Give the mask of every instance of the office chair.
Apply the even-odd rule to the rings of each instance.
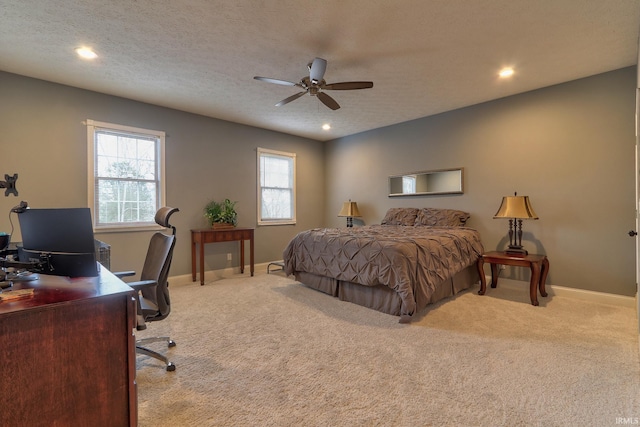
[[[170,300],[168,288],[168,278],[176,237],[176,228],[169,223],[169,217],[180,209],[168,207],[163,207],[157,211],[155,218],[156,223],[163,227],[172,229],[172,234],[168,235],[161,232],[156,232],[151,239],[139,281],[126,283],[137,292],[137,330],[146,330],[146,322],[161,321],[170,314]],[[144,347],[147,344],[155,342],[167,342],[168,347],[175,347],[175,342],[168,337],[154,337],[136,340],[136,352],[164,361],[167,371],[175,371],[175,365],[169,361],[167,356]],[[119,277],[134,276],[134,271],[113,273]]]

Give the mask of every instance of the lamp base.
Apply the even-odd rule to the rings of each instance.
[[[523,248],[522,246],[518,246],[510,245],[506,251],[505,252],[506,254],[516,256],[523,256],[528,255],[528,251]]]

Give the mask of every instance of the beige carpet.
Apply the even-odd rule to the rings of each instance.
[[[139,422],[141,426],[558,426],[613,426],[640,417],[640,367],[635,310],[558,297],[542,298],[540,308],[529,305],[527,290],[490,289],[487,296],[479,296],[472,290],[428,308],[413,324],[398,324],[398,318],[344,302],[305,287],[279,273],[261,274],[254,277],[236,275],[201,286],[197,283],[171,284],[173,311],[168,319],[152,324],[141,336],[169,333],[178,345],[169,351],[178,370],[168,373],[157,360],[138,355]]]

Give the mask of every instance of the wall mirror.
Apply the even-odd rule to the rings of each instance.
[[[400,196],[448,194],[462,194],[464,178],[463,175],[463,168],[425,171],[389,176],[389,197]]]

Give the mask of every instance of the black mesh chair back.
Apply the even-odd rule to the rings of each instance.
[[[142,281],[154,280],[158,285],[141,288],[142,297],[140,303],[143,317],[145,322],[161,320],[167,317],[170,312],[170,299],[168,287],[168,278],[176,239],[175,232],[175,228],[169,224],[169,219],[172,214],[178,211],[178,208],[163,207],[156,213],[155,220],[161,226],[172,229],[172,234],[168,235],[161,232],[155,233],[151,238],[140,279]]]
[[[168,279],[176,237],[176,228],[169,223],[170,216],[174,213],[180,211],[176,208],[164,207],[157,211],[155,218],[156,223],[163,227],[172,229],[171,234],[160,232],[155,232],[150,241],[142,272],[139,281],[127,283],[137,292],[137,330],[146,330],[146,323],[162,320],[169,315],[171,308]],[[175,365],[164,355],[143,346],[156,342],[166,342],[169,347],[175,347],[175,342],[166,336],[138,339],[136,343],[136,351],[160,360],[165,363],[167,371],[175,371]],[[132,276],[136,273],[132,272],[114,273],[120,277]]]

